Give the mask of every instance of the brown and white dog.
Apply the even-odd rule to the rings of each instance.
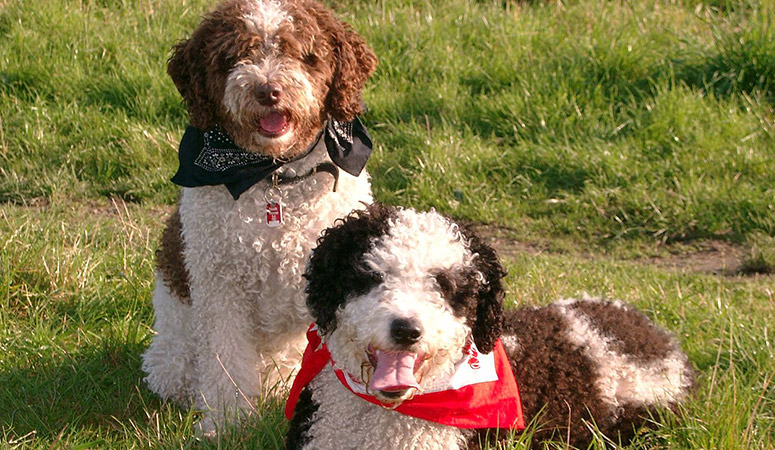
[[[317,326],[309,332],[311,341],[285,413],[293,416],[286,444],[289,450],[371,449],[376,450],[448,450],[476,448],[489,437],[509,435],[491,428],[520,428],[532,422],[532,447],[537,448],[548,438],[586,449],[596,428],[614,442],[626,442],[659,408],[674,408],[688,397],[694,381],[693,369],[674,337],[651,322],[646,316],[621,302],[587,298],[562,300],[544,307],[503,308],[502,269],[494,251],[473,233],[440,214],[375,205],[354,213],[324,233],[307,266],[307,302]],[[515,376],[519,396],[510,384]]]
[[[297,368],[305,343],[304,332],[311,319],[305,307],[302,276],[309,252],[322,230],[372,198],[369,177],[363,169],[371,145],[368,136],[356,116],[362,112],[361,91],[377,64],[376,57],[359,35],[320,4],[311,0],[228,0],[206,16],[190,38],[176,45],[167,70],[182,96],[191,120],[180,146],[180,168],[173,181],[183,186],[178,207],[167,223],[157,255],[156,283],[153,298],[156,333],[142,359],[147,383],[159,396],[206,411],[200,427],[206,434],[251,410],[251,400],[289,378]]]

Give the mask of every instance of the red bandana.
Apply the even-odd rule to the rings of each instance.
[[[380,402],[376,397],[367,393],[363,384],[345,372],[335,368],[335,375],[345,387],[359,397],[371,403],[391,409],[403,414],[441,424],[462,428],[505,428],[523,430],[525,426],[518,388],[502,343],[497,340],[492,354],[479,354],[472,342],[465,350],[466,357],[457,365],[454,373],[448,378],[402,402],[397,406]],[[328,363],[333,364],[329,351],[319,335],[317,325],[313,324],[307,332],[308,344],[302,359],[302,366],[293,383],[285,409],[285,415],[290,420],[301,392]]]

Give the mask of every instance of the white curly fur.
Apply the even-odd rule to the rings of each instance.
[[[202,425],[205,432],[212,432],[214,426],[236,418],[231,415],[251,412],[250,401],[280,383],[285,383],[297,368],[306,343],[304,332],[311,319],[305,305],[303,272],[309,252],[323,229],[332,225],[337,218],[371,200],[370,184],[366,172],[355,178],[341,171],[337,193],[331,191],[331,174],[320,173],[296,185],[281,188],[286,206],[286,221],[280,228],[268,228],[265,223],[265,192],[270,185],[266,180],[257,184],[235,201],[224,186],[184,188],[179,202],[192,305],[183,304],[158,278],[154,296],[156,335],[144,356],[143,366],[151,389],[165,399],[193,401],[193,407],[210,412]],[[328,158],[323,148],[304,160],[287,165],[302,173],[316,161]]]
[[[291,17],[280,2],[275,0],[257,0],[252,3],[250,13],[246,14],[243,19],[253,33],[260,35],[264,37],[268,37],[278,30],[283,23],[293,22]]]
[[[373,372],[367,356],[370,347],[391,349],[390,324],[396,318],[412,317],[419,320],[423,330],[422,337],[407,350],[434,355],[418,373],[426,372],[419,384],[425,388],[437,377],[447,373],[462,356],[460,350],[471,330],[465,319],[454,315],[450,306],[441,296],[433,275],[438,270],[469,270],[475,267],[475,256],[455,225],[435,212],[421,213],[410,210],[399,210],[396,217],[389,221],[387,234],[372,240],[370,249],[362,259],[370,270],[381,275],[379,283],[364,295],[352,295],[337,312],[336,328],[323,337],[335,366],[356,377],[364,371],[366,376]],[[465,450],[475,438],[474,431],[442,425],[415,418],[369,403],[354,395],[338,380],[331,365],[327,365],[308,385],[311,397],[306,406],[315,405],[309,416],[295,417],[291,432],[300,434],[299,423],[307,423],[303,441],[294,441],[294,449],[315,450],[362,449],[397,450]],[[613,350],[610,339],[593,326],[583,313],[572,310],[577,302],[601,302],[586,296],[582,299],[567,299],[542,308],[525,308],[526,311],[553,310],[566,322],[561,332],[572,345],[582,349],[594,366],[594,385],[601,390],[600,401],[613,409],[603,420],[615,418],[622,403],[648,406],[669,404],[687,397],[692,381],[688,359],[676,345],[669,355],[649,363],[641,363]],[[501,339],[510,354],[528,352],[518,330],[509,329]],[[613,302],[611,308],[628,308],[620,302]]]
[[[272,109],[260,104],[253,93],[256,87],[269,82],[277,83],[283,86],[288,86],[282,91],[286,101],[294,105],[294,110],[303,117],[309,117],[322,108],[323,102],[314,95],[314,90],[304,71],[299,67],[300,63],[295,60],[271,54],[261,59],[261,64],[254,64],[247,61],[240,61],[231,72],[227,80],[222,104],[234,121],[238,122],[247,127],[257,116],[261,116]],[[277,138],[267,138],[258,132],[250,133],[251,142],[245,144],[250,148],[259,148],[270,145],[274,146],[281,145],[287,147],[294,144],[294,136],[292,128],[289,132]]]
[[[382,282],[365,295],[350,300],[337,314],[337,327],[326,339],[337,367],[357,377],[367,360],[364,349],[392,350],[395,345],[390,336],[390,324],[395,319],[418,319],[423,326],[422,339],[410,349],[426,360],[420,371],[419,385],[425,389],[453,371],[454,364],[462,358],[462,350],[471,331],[464,318],[455,316],[449,304],[443,299],[431,274],[435,271],[470,266],[473,257],[456,225],[436,213],[418,213],[402,209],[390,223],[390,233],[377,239],[372,248],[363,258],[369,269],[382,275]],[[411,389],[404,397],[412,395]]]
[[[410,349],[428,359],[418,373],[419,384],[424,390],[452,372],[455,363],[463,357],[462,350],[471,331],[465,319],[454,315],[450,306],[442,297],[432,275],[433,271],[472,266],[473,255],[456,225],[435,212],[420,213],[410,210],[400,210],[395,218],[390,221],[388,234],[376,239],[364,259],[369,269],[382,275],[382,283],[364,295],[350,299],[337,315],[337,328],[325,338],[336,367],[357,377],[367,360],[366,348],[390,349],[395,346],[390,337],[390,323],[397,318],[416,318],[423,326],[422,339]],[[312,438],[306,449],[331,450],[344,448],[381,450],[388,449],[452,450],[464,447],[468,433],[463,430],[403,415],[365,402],[348,391],[335,378],[332,367],[328,366],[313,382],[313,401],[320,405],[309,434]],[[352,422],[369,423],[368,428],[353,433]],[[410,389],[402,398],[413,395]]]
[[[330,365],[312,382],[313,400],[319,405],[316,415],[316,421],[312,424],[308,433],[311,438],[304,450],[340,450],[344,449],[373,450],[457,450],[465,447],[467,438],[470,432],[453,427],[439,424],[397,413],[391,410],[379,407],[364,401],[351,393],[336,378],[332,369]],[[359,428],[354,433],[353,424],[369,424]]]

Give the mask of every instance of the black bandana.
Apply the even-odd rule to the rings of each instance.
[[[269,176],[287,162],[245,151],[237,146],[226,133],[217,126],[207,132],[188,125],[182,138],[179,149],[179,169],[170,181],[186,188],[210,185],[225,185],[235,200],[250,187]],[[357,117],[351,122],[339,122],[332,118],[328,120],[326,127],[304,154],[296,159],[302,158],[311,152],[320,142],[322,136],[331,160],[341,169],[354,176],[358,176],[364,167],[371,153],[372,143],[369,133]]]

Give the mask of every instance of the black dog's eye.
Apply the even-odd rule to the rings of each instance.
[[[382,273],[374,272],[369,270],[365,270],[362,272],[363,276],[373,283],[378,284],[376,283],[381,283],[384,281],[384,277]]]
[[[478,295],[479,284],[475,271],[463,271],[459,272],[443,271],[434,274],[435,280],[439,287],[442,296],[449,304],[457,316],[469,316],[475,312]]]
[[[449,301],[452,297],[455,290],[455,284],[454,280],[449,273],[443,272],[435,274],[435,279],[440,289],[442,295],[445,299]]]
[[[310,66],[314,66],[318,63],[319,59],[318,58],[314,53],[310,52],[305,54],[304,54],[302,59],[305,64]]]
[[[365,294],[377,285],[383,282],[383,274],[371,270],[358,264],[354,264],[355,269],[347,281],[348,291],[353,294],[360,295]]]

